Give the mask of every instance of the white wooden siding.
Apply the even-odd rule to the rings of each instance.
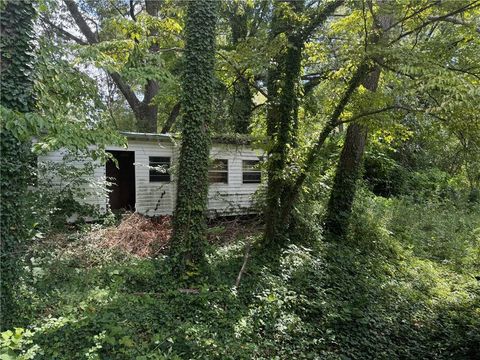
[[[259,150],[255,151],[244,145],[227,145],[213,144],[210,155],[211,159],[228,159],[228,184],[218,183],[214,183],[209,185],[208,206],[209,212],[223,214],[239,214],[252,212],[253,205],[252,197],[261,184],[243,184],[242,163],[243,160],[257,160],[261,154]]]
[[[127,149],[112,147],[108,147],[107,150],[126,150],[135,152],[135,169],[136,211],[142,214],[152,216],[169,214],[173,213],[176,190],[175,177],[172,173],[170,182],[149,182],[149,157],[159,156],[170,157],[172,166],[176,163],[176,152],[172,143],[168,141],[162,141],[150,140],[146,141],[136,140],[129,140]]]
[[[105,166],[103,166],[97,161],[93,161],[94,170],[92,176],[82,176],[86,181],[80,190],[85,193],[85,197],[76,199],[77,201],[96,206],[101,212],[105,212],[107,208],[108,200],[107,194],[101,191],[101,190],[97,185],[105,181]],[[68,156],[68,151],[62,149],[54,151],[38,156],[38,162],[47,166],[54,163],[66,163],[65,157]],[[48,174],[49,178],[48,179],[49,183],[46,185],[56,188],[60,191],[69,185],[63,183],[61,177],[50,174]],[[68,161],[68,165],[69,165],[81,168],[84,162],[80,160],[78,161]]]
[[[149,216],[164,215],[169,215],[173,213],[175,207],[176,193],[176,174],[179,151],[179,146],[167,139],[150,139],[146,140],[134,139],[129,139],[127,148],[111,146],[106,150],[117,151],[133,151],[135,158],[134,163],[135,171],[136,211]],[[244,145],[234,145],[214,144],[211,150],[211,159],[228,159],[228,184],[210,184],[208,196],[208,210],[210,215],[219,214],[234,214],[251,213],[253,204],[252,197],[261,184],[243,184],[242,167],[242,160],[257,160],[262,153],[257,150],[253,150]],[[155,156],[170,157],[173,169],[170,182],[149,182],[149,157]],[[108,196],[95,196],[92,190],[92,194],[83,200],[86,203],[99,206],[101,210],[106,211],[108,202]],[[38,159],[42,161],[50,161],[59,162],[63,161],[63,151],[55,151]],[[106,176],[106,168],[104,164],[94,169],[93,177],[98,180],[104,180]]]

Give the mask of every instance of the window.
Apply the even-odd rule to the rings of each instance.
[[[260,161],[258,160],[243,160],[242,163],[243,182],[244,184],[255,183],[261,183],[261,176]]]
[[[150,166],[149,175],[149,182],[170,182],[170,175],[168,172],[170,168],[170,157],[149,157],[149,168]]]
[[[226,159],[214,159],[210,164],[209,170],[208,173],[209,182],[212,183],[228,183],[228,160]]]

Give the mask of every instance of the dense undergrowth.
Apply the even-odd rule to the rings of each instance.
[[[245,244],[256,239],[255,235],[222,245],[215,245],[209,256],[210,272],[194,290],[182,289],[169,277],[164,259],[143,258],[117,250],[99,248],[94,242],[85,240],[92,229],[90,224],[53,240],[45,239],[33,247],[22,283],[21,300],[25,317],[19,320],[19,328],[2,333],[2,358],[37,359],[286,359],[294,357],[298,359],[480,359],[480,210],[477,205],[460,205],[445,201],[414,202],[408,199],[387,199],[364,192],[358,199],[349,238],[342,243],[322,241],[320,230],[315,236],[313,218],[308,219],[309,236],[294,240],[274,265],[269,265],[253,251],[238,290],[233,287],[244,258]],[[299,221],[297,232],[301,235],[303,224]],[[221,225],[210,230],[218,232]]]

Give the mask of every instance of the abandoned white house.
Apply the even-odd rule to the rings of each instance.
[[[104,165],[97,163],[92,176],[98,180],[108,179],[112,184],[107,193],[92,192],[80,201],[97,206],[100,211],[123,209],[132,210],[145,215],[151,216],[172,214],[175,208],[176,192],[175,166],[178,160],[180,145],[170,135],[141,133],[123,132],[127,139],[127,147],[110,146],[105,149],[116,159],[117,164],[110,160]],[[230,141],[214,138],[210,154],[208,209],[210,214],[241,214],[253,212],[254,201],[253,197],[261,183],[261,172],[259,164],[262,151],[252,149],[249,141]],[[58,150],[39,157],[39,162],[60,163],[64,161],[65,150]]]

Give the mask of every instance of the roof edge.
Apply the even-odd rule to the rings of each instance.
[[[242,145],[250,145],[258,139],[246,134],[222,134],[220,135],[212,135],[211,139],[213,143],[219,144]],[[180,140],[181,138],[179,134],[171,133],[160,134],[158,133],[144,133],[136,132],[120,131],[120,134],[128,138],[126,139],[149,140],[160,140],[169,141]]]

